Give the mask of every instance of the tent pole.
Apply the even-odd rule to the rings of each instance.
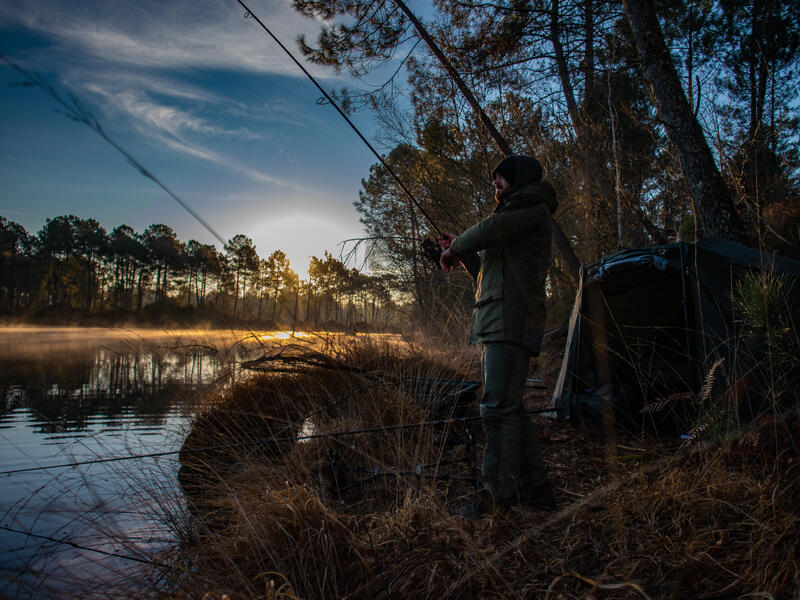
[[[685,243],[681,243],[680,248],[681,279],[682,289],[682,301],[684,317],[684,329],[686,341],[686,350],[689,369],[689,373],[691,390],[696,390],[695,370],[693,346],[691,340],[688,309],[687,287],[686,283],[687,271],[684,255],[687,247]]]

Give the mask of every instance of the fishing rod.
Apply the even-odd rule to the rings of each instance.
[[[328,103],[333,106],[340,115],[379,161],[424,217],[438,235],[444,233],[441,229],[414,196],[386,161],[366,138],[338,104],[318,82],[305,67],[250,8],[241,0],[235,0],[245,11],[245,18],[252,18],[271,38],[318,89]]]

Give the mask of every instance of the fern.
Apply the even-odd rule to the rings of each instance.
[[[654,401],[648,403],[643,407],[642,412],[646,414],[652,414],[660,412],[669,406],[677,402],[691,399],[695,395],[691,392],[678,392],[670,395],[664,398],[660,398]]]
[[[697,397],[696,401],[698,405],[703,405],[709,398],[715,382],[717,370],[725,360],[724,358],[719,358],[712,366],[709,370],[706,376],[702,387]]]

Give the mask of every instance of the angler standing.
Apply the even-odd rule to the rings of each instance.
[[[534,157],[513,154],[500,162],[492,173],[497,205],[492,215],[458,235],[443,232],[438,239],[443,249],[439,262],[445,271],[453,271],[461,262],[477,283],[469,343],[482,345],[482,373],[483,391],[480,408],[486,440],[482,469],[484,481],[495,502],[507,506],[521,502],[538,508],[553,509],[555,504],[534,425],[522,402],[530,358],[539,354],[545,323],[545,281],[551,257],[551,215],[557,208],[554,188],[542,179],[542,167]],[[460,512],[471,517],[481,510],[477,502]]]

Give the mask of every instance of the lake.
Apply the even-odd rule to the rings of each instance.
[[[238,362],[293,336],[285,332],[124,329],[0,326],[0,391],[3,399],[0,426],[0,596],[60,597],[79,590],[100,592],[110,584],[125,585],[140,560],[175,543],[165,520],[181,513],[183,498],[177,483],[178,455],[94,463],[89,461],[179,450],[194,411],[213,393],[243,375],[236,367]]]

